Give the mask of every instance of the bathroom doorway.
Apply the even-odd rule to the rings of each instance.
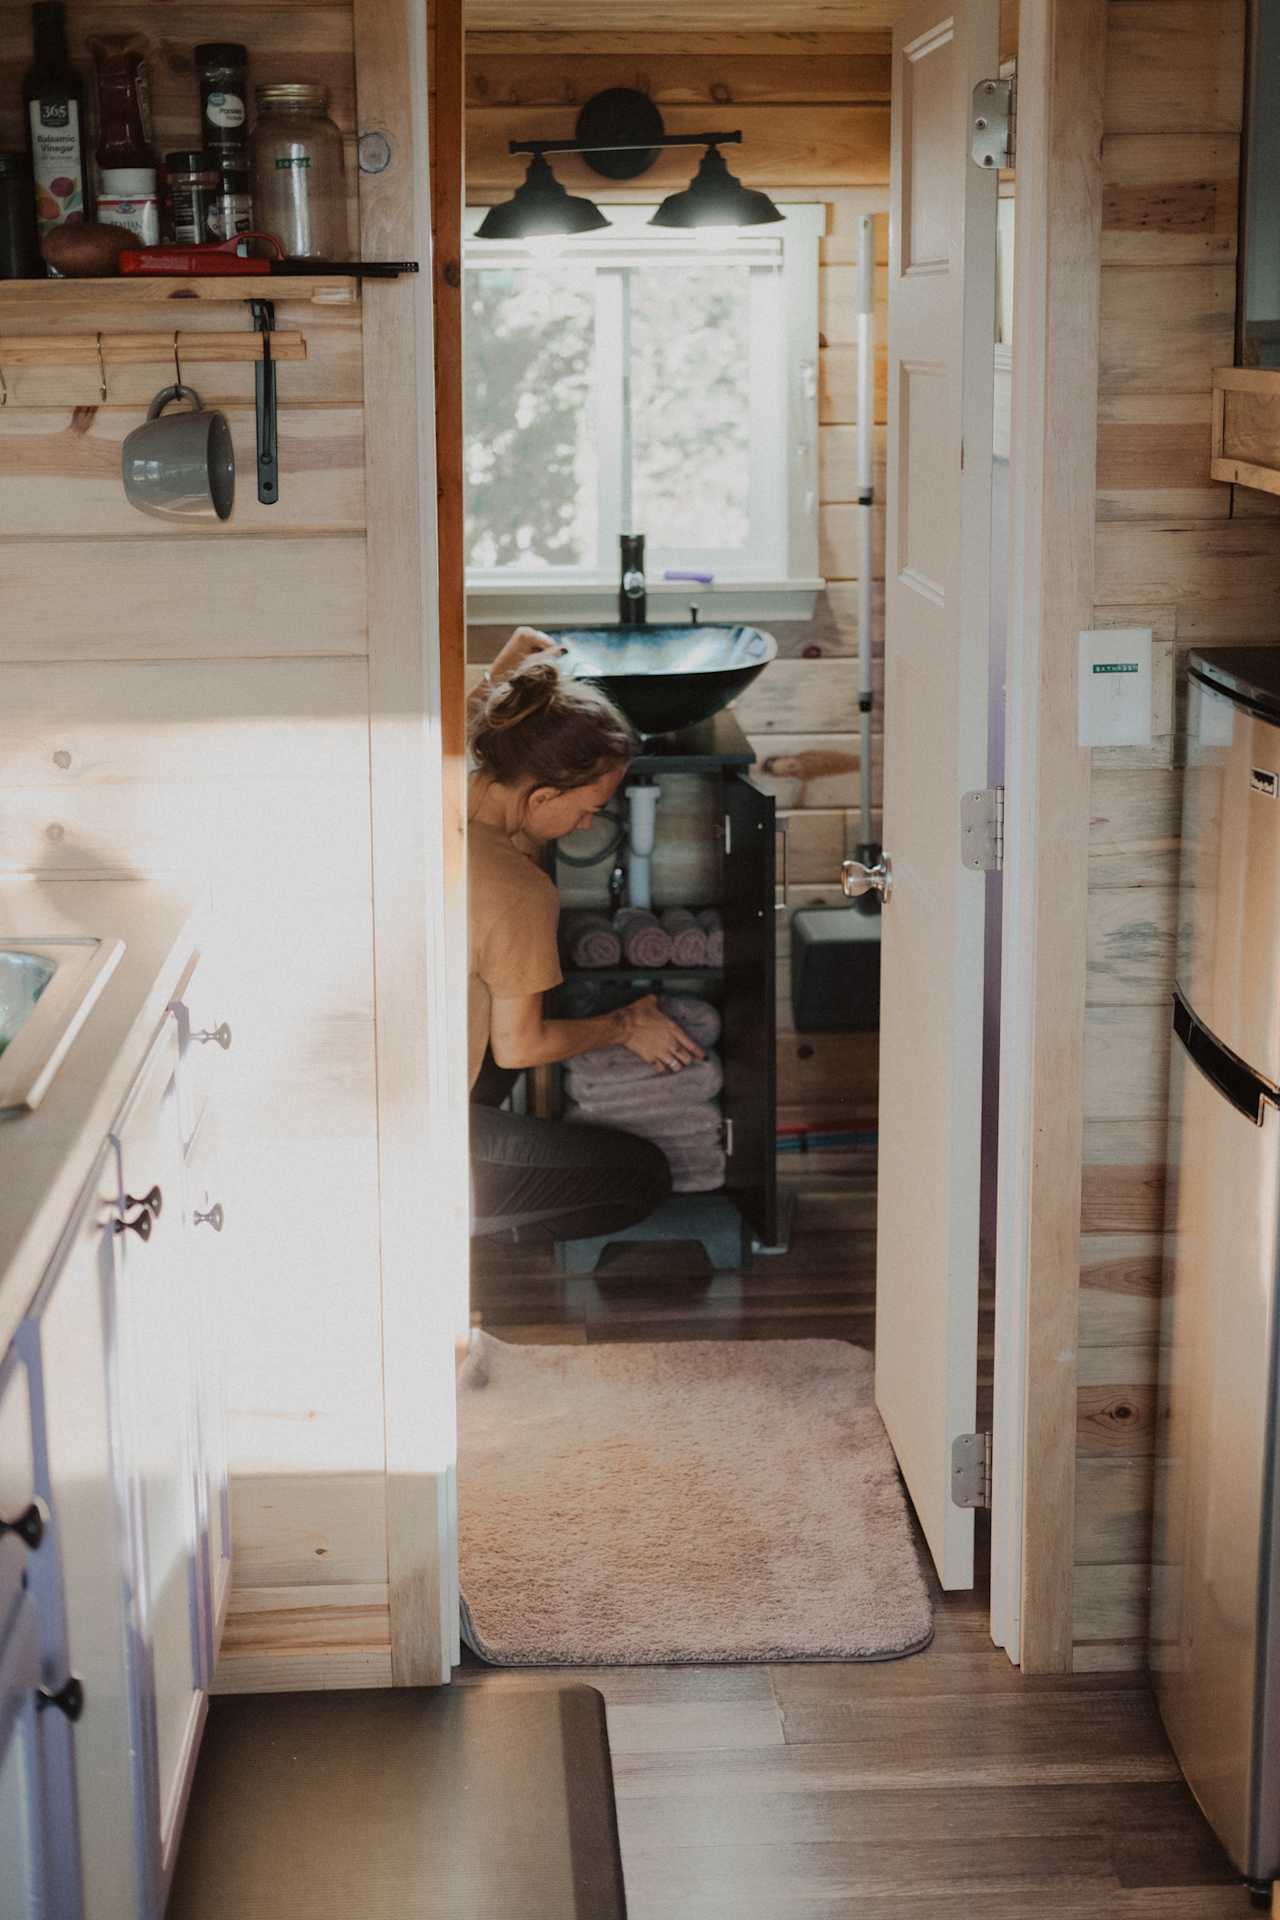
[[[776,915],[787,928],[776,949],[778,1191],[800,1203],[794,1230],[770,1243],[754,1233],[749,1266],[709,1268],[703,1248],[672,1241],[617,1245],[591,1273],[564,1272],[550,1252],[494,1244],[473,1249],[473,1311],[485,1330],[511,1341],[589,1346],[617,1339],[755,1338],[818,1333],[868,1344],[874,1319],[875,1035],[795,1027],[790,981],[791,915]],[[839,382],[852,369],[852,315],[845,303],[857,264],[847,247],[848,218],[867,208],[878,220],[878,284],[887,266],[887,186],[867,181],[864,160],[856,184],[825,179],[812,186],[754,175],[780,205],[845,201],[821,236],[819,362],[812,372],[819,402],[821,480],[831,497],[815,496],[826,587],[784,646],[746,702],[756,756],[752,779],[771,789],[776,810],[789,816],[785,867],[779,840],[774,880],[781,906],[839,907],[835,882],[841,858],[855,851],[857,746],[854,709],[817,688],[855,687],[848,616],[854,582],[825,563],[850,540],[856,501],[839,497],[848,484],[853,421],[840,415]],[[504,153],[508,141],[571,121],[562,102],[619,75],[598,51],[574,54],[571,33],[526,51],[511,34],[480,29],[469,46],[469,200],[479,211],[509,197],[524,165]],[[603,189],[576,158],[557,163],[571,189],[606,206],[636,206],[640,190]],[[512,623],[487,617],[471,621],[469,670],[474,681]],[[568,887],[585,889],[580,905],[607,905],[608,859],[584,883],[574,871]],[[542,63],[553,52],[556,60],[588,63],[554,79]],[[858,112],[881,113],[887,136],[889,101],[862,96]],[[859,67],[856,87],[873,87],[872,67]],[[813,170],[817,141],[804,148],[804,164]],[[614,41],[608,53],[636,64]],[[775,637],[787,620],[768,618]]]

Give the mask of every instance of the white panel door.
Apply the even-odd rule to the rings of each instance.
[[[894,881],[883,917],[876,1396],[944,1588],[966,1588],[973,1580],[973,1515],[951,1500],[951,1442],[975,1426],[977,1328],[984,876],[961,866],[960,796],[986,785],[996,181],[968,159],[971,90],[997,68],[998,0],[911,5],[894,30],[890,256],[884,841]]]

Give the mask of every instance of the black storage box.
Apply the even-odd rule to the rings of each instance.
[[[794,912],[791,922],[791,993],[794,1024],[797,1031],[877,1031],[879,1024],[880,980],[880,912],[844,906],[803,908]]]

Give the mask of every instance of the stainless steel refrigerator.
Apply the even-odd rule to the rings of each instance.
[[[1191,656],[1170,1098],[1168,1245],[1162,1311],[1153,1557],[1152,1666],[1164,1724],[1188,1782],[1242,1875],[1260,1884],[1280,1877],[1280,1471],[1277,1350],[1280,1230],[1280,648],[1206,651]]]

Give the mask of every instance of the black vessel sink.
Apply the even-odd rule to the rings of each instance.
[[[654,625],[548,629],[567,650],[562,667],[572,678],[589,680],[607,694],[643,735],[659,735],[691,726],[721,711],[775,659],[778,645],[771,635],[749,626]]]

